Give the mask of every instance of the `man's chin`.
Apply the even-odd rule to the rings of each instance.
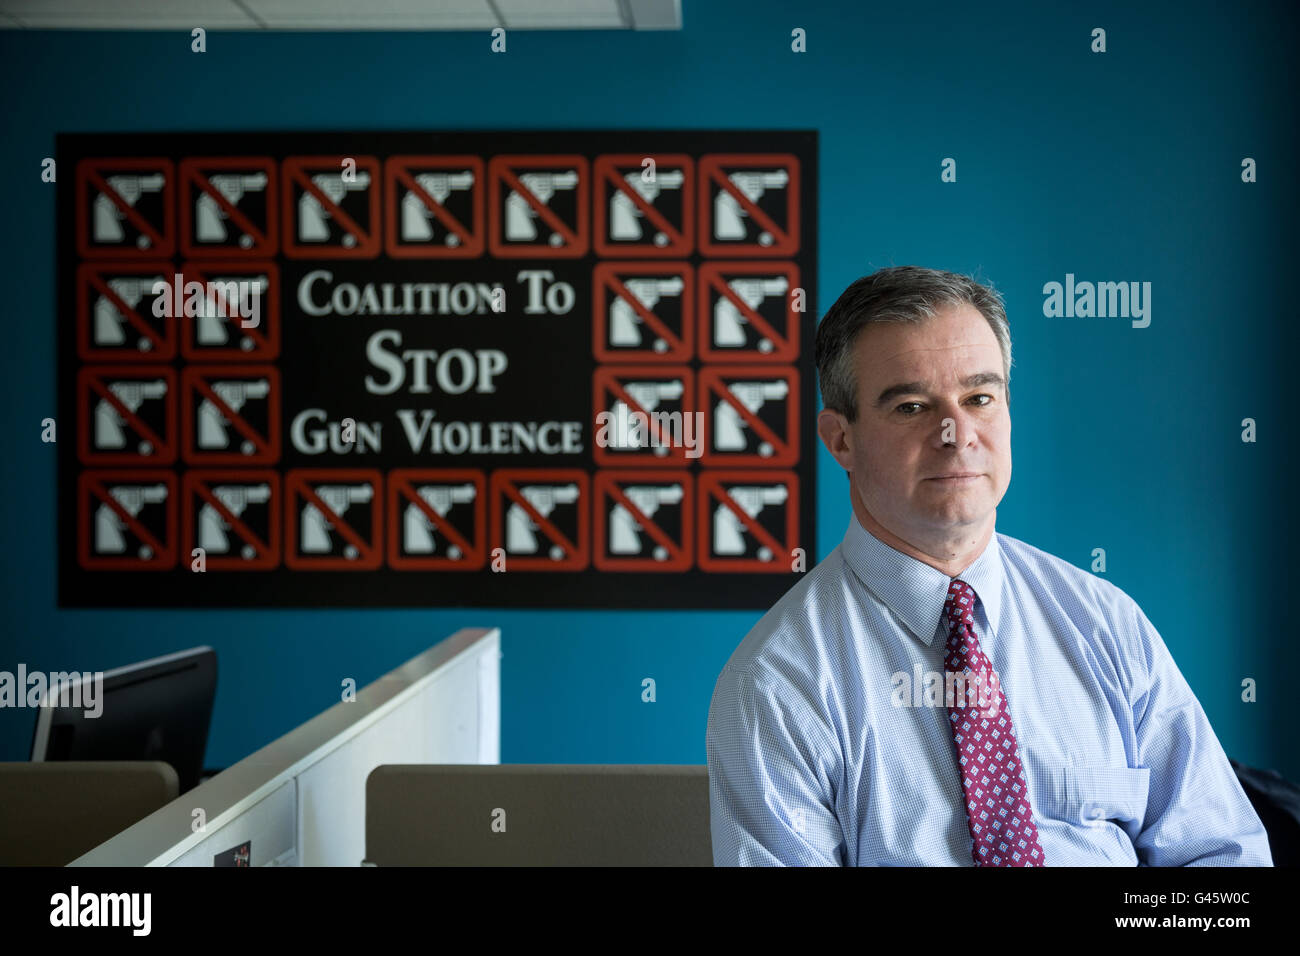
[[[990,516],[992,509],[971,506],[952,509],[942,508],[936,509],[932,507],[928,509],[923,509],[929,516],[931,525],[937,528],[949,529],[981,526]]]

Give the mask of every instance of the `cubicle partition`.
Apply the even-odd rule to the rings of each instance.
[[[500,631],[495,628],[465,628],[358,691],[355,700],[340,703],[183,795],[72,862],[72,866],[360,865],[365,854],[365,793],[368,774],[380,764],[497,764],[500,760]]]
[[[369,774],[366,808],[366,862],[379,866],[713,866],[707,765],[512,765],[493,766],[383,765]]]

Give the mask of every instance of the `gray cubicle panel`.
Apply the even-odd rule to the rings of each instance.
[[[707,769],[706,765],[500,765],[496,766],[382,765],[371,772],[366,787],[366,862],[375,865],[420,866],[712,866]]]
[[[63,866],[177,798],[179,791],[178,775],[169,763],[158,761],[58,761],[0,763],[0,866]]]
[[[379,764],[401,762],[497,763],[500,758],[500,630],[466,627],[358,691],[354,701],[340,701],[316,717],[195,788],[71,863],[76,866],[213,866],[237,859],[250,865],[358,866],[365,850],[364,816],[366,776]]]

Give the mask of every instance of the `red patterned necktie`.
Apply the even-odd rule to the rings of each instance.
[[[951,626],[946,648],[945,671],[958,674],[969,672],[984,681],[984,707],[968,679],[965,694],[956,694],[948,710],[959,762],[971,836],[973,858],[976,866],[1045,866],[1046,859],[1038,838],[1010,712],[997,675],[981,651],[974,629],[975,590],[960,578],[951,580],[943,610]]]

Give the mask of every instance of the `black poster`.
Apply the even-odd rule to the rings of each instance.
[[[485,132],[78,134],[59,135],[59,598],[61,606],[442,606],[767,609],[815,560],[816,133],[809,131],[535,131]]]

